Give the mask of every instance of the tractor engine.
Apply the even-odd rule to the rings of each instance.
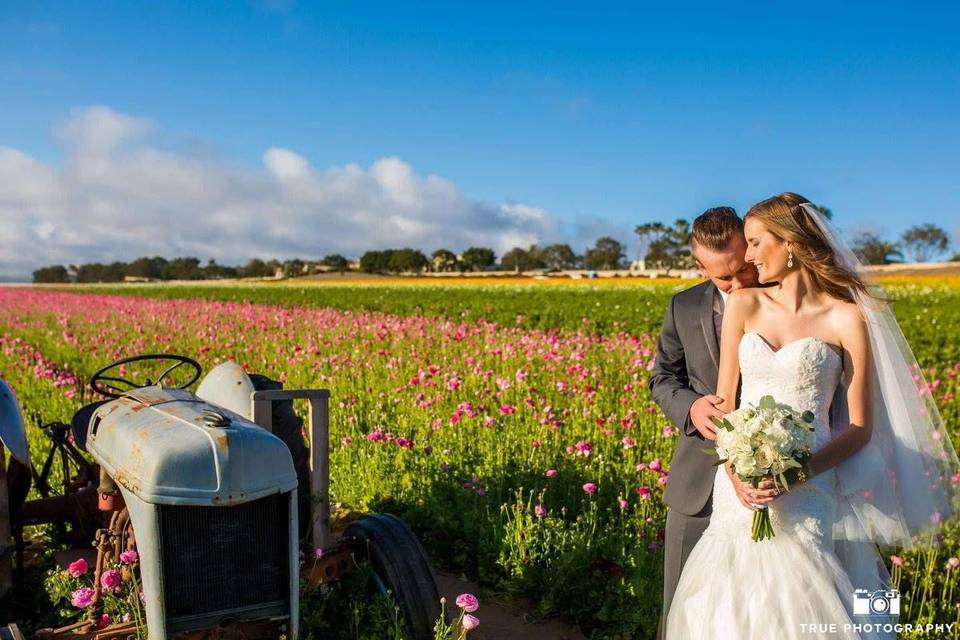
[[[117,511],[126,506],[135,534],[150,639],[174,638],[183,633],[230,624],[250,625],[262,633],[247,633],[246,637],[297,638],[299,572],[297,477],[289,448],[276,436],[236,412],[205,401],[186,390],[150,386],[129,391],[121,397],[98,407],[90,420],[86,448],[101,467],[100,507]]]

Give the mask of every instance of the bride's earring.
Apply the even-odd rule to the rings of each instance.
[[[789,268],[793,268],[794,264],[792,251],[790,251],[788,255],[788,259],[787,266]]]

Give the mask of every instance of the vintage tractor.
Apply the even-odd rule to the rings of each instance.
[[[370,563],[372,588],[392,592],[414,639],[432,638],[432,625],[440,615],[439,597],[431,565],[413,533],[400,519],[388,514],[373,514],[353,522],[335,540],[329,523],[328,390],[286,390],[264,376],[250,375],[236,363],[222,363],[210,372],[194,393],[187,389],[201,377],[200,365],[183,355],[150,355],[122,359],[95,372],[89,386],[104,398],[79,408],[69,424],[53,423],[45,428],[54,446],[40,470],[31,467],[22,417],[8,388],[0,382],[0,438],[11,454],[6,476],[10,498],[10,524],[18,552],[18,568],[22,569],[23,528],[34,523],[55,522],[93,542],[96,548],[95,603],[101,597],[101,571],[126,550],[137,550],[148,639],[297,639],[301,581],[313,587],[338,580],[360,561]],[[135,622],[102,625],[94,603],[84,620],[67,628],[38,630],[36,640],[59,638],[124,639],[137,637]],[[158,376],[131,380],[126,371],[144,364],[166,366]],[[307,444],[292,405],[294,398],[308,401]],[[59,461],[64,471],[63,492],[56,496],[49,482],[51,465]],[[0,639],[23,637],[14,624],[0,630]],[[25,501],[32,481],[42,497]],[[0,553],[9,537],[0,521]]]

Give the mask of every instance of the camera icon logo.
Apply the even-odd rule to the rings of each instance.
[[[853,595],[853,615],[886,615],[895,616],[900,614],[901,597],[898,590],[881,590],[869,591],[865,589],[856,589]]]

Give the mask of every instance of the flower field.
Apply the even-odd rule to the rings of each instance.
[[[227,358],[293,386],[331,389],[332,494],[340,516],[371,510],[394,511],[414,527],[437,565],[468,574],[500,591],[531,596],[541,614],[563,613],[576,619],[596,638],[653,638],[660,609],[663,530],[666,510],[661,500],[677,435],[651,400],[645,384],[654,360],[656,333],[669,295],[685,285],[538,287],[485,285],[452,287],[146,287],[83,291],[0,288],[0,374],[16,391],[29,421],[67,419],[83,403],[78,387],[93,371],[112,360],[143,352],[175,352],[193,357],[208,369]],[[886,288],[956,442],[960,435],[960,411],[956,402],[960,360],[960,279],[899,280]],[[906,622],[960,622],[960,534],[950,526],[940,550],[923,554],[887,550],[902,596]],[[39,456],[42,436],[31,427],[30,439]]]

